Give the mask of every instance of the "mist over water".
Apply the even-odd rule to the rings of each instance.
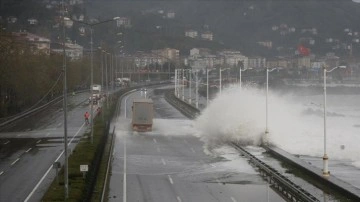
[[[213,147],[226,141],[237,141],[245,145],[259,145],[265,130],[266,118],[266,91],[252,87],[246,87],[241,90],[236,85],[227,89],[223,90],[222,95],[218,95],[209,105],[197,119],[194,124],[200,138],[205,141],[208,147]],[[269,90],[268,105],[268,114],[269,142],[293,154],[306,155],[317,157],[321,157],[324,152],[324,142],[323,95],[299,96],[292,94],[281,95]],[[360,141],[360,108],[357,103],[360,98],[360,95],[328,95],[327,106],[327,153],[331,159],[341,159],[352,160],[355,166],[360,167],[359,145]]]

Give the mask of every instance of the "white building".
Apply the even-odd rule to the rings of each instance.
[[[170,19],[174,19],[175,17],[175,12],[173,11],[168,11],[166,15],[167,18]]]
[[[16,32],[12,33],[16,38],[17,40],[21,41],[25,41],[29,44],[31,45],[31,51],[35,54],[44,53],[48,55],[50,54],[50,39],[43,37],[24,31],[22,32]]]
[[[213,39],[213,33],[209,31],[207,31],[201,34],[201,39],[206,40],[212,41]]]
[[[65,43],[65,52],[66,56],[70,58],[72,60],[78,60],[82,58],[83,56],[83,47],[77,44],[73,43]],[[51,52],[56,53],[63,54],[63,45],[59,43],[52,43],[51,46]]]
[[[185,36],[188,37],[193,38],[197,38],[198,36],[198,32],[195,30],[186,30],[185,32]]]
[[[248,68],[258,69],[265,68],[266,68],[266,58],[260,57],[249,57],[248,60]]]
[[[231,66],[236,66],[240,65],[241,61],[243,63],[243,67],[246,68],[248,68],[248,63],[249,65],[248,59],[249,58],[241,54],[241,52],[239,51],[225,50],[227,51],[222,51],[218,52],[218,53],[222,60],[222,64],[225,64]]]
[[[37,25],[38,24],[38,20],[34,18],[30,18],[26,21],[28,21],[30,25]]]
[[[120,17],[120,18],[116,20],[117,26],[118,27],[124,27],[126,28],[131,27],[131,19],[127,17]]]

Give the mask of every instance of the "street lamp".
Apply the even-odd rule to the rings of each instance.
[[[222,70],[220,66],[219,71],[220,79],[219,83],[220,82],[219,84],[220,88],[219,90],[221,96],[222,93],[222,71],[228,70],[230,68],[226,68]]]
[[[91,54],[91,83],[90,87],[91,99],[91,120],[91,143],[93,143],[93,122],[94,118],[93,113],[94,115],[93,104],[93,87],[92,89],[93,83],[93,28],[94,26],[119,19],[121,17],[114,17],[114,18],[107,20],[95,23],[88,23],[80,21],[75,21],[75,22],[86,25],[90,27],[90,40],[91,50],[90,48]]]
[[[199,103],[198,88],[198,81],[199,83],[198,75],[198,71],[195,71],[195,77],[196,81],[195,86],[195,96],[196,104],[196,108],[199,108]]]
[[[177,96],[177,69],[175,69],[174,83],[175,86],[174,95]]]
[[[209,103],[209,73],[208,68],[206,68],[206,71],[207,83],[206,87],[207,85],[207,107]]]
[[[69,193],[68,184],[68,150],[67,131],[67,73],[66,60],[65,41],[65,20],[66,20],[65,16],[65,12],[64,1],[62,0],[62,18],[63,25],[62,29],[63,33],[63,70],[64,76],[63,81],[64,79],[63,100],[64,122],[64,196],[65,200],[68,199],[68,191]]]
[[[323,165],[323,176],[327,177],[328,175],[329,177],[330,173],[328,169],[328,163],[327,148],[326,139],[327,141],[326,130],[326,120],[327,116],[326,107],[326,73],[329,73],[335,70],[336,69],[341,68],[343,69],[347,67],[345,66],[339,66],[335,67],[330,70],[326,70],[326,69],[325,65],[323,69],[324,75],[324,105],[323,103],[324,109],[324,148]]]
[[[246,68],[242,70],[240,66],[240,70],[239,68],[240,72],[239,74],[240,78],[239,76],[240,80],[239,78],[240,83],[239,81],[240,89],[241,91],[242,85],[242,72],[244,72],[244,71],[252,69],[253,68]]]
[[[265,131],[264,144],[267,144],[268,142],[268,132],[269,134],[268,127],[268,78],[269,72],[271,72],[277,69],[278,68],[274,68],[269,70],[269,68],[266,68],[266,127]]]
[[[184,102],[184,93],[185,95],[184,88],[185,88],[184,83],[185,73],[185,69],[182,69],[182,81],[181,79],[182,83],[182,99]]]
[[[192,91],[191,93],[192,89],[192,71],[193,70],[189,69],[189,104],[191,104],[192,100],[191,96],[192,98]]]

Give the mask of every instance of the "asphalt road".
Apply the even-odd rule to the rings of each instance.
[[[152,132],[139,133],[130,131],[131,105],[132,99],[143,96],[143,92],[138,91],[128,95],[121,101],[120,116],[112,123],[115,128],[116,136],[114,148],[110,182],[109,201],[141,201],[167,202],[176,201],[196,202],[203,201],[210,202],[215,201],[228,202],[245,201],[285,201],[280,197],[259,177],[257,172],[235,151],[231,154],[232,160],[204,149],[204,143],[194,133],[192,122],[184,117],[164,100],[163,95],[159,90],[147,89],[147,96],[152,98],[154,102],[155,118]],[[228,156],[231,148],[225,148]]]
[[[42,112],[15,123],[0,132],[0,201],[8,202],[15,201],[40,201],[49,184],[52,182],[55,176],[55,169],[52,168],[52,164],[56,161],[63,163],[63,150],[64,144],[63,140],[64,132],[64,121],[62,107],[62,101],[59,104],[43,111]],[[69,151],[73,149],[76,143],[88,127],[84,125],[83,112],[90,110],[88,105],[84,102],[89,96],[88,92],[69,97],[68,106],[68,140],[70,144]]]

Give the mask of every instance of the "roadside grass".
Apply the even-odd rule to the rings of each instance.
[[[103,108],[101,113],[105,113],[97,116],[94,123],[93,144],[91,142],[90,131],[84,134],[75,148],[69,156],[68,163],[68,185],[69,183],[68,199],[65,201],[64,182],[64,171],[63,167],[59,173],[59,184],[56,179],[54,179],[41,201],[44,202],[52,202],[69,201],[67,202],[83,201],[86,196],[86,189],[92,186],[88,175],[84,180],[83,174],[80,171],[80,165],[89,165],[89,171],[90,171],[92,163],[102,139],[104,135],[109,135],[106,131],[107,120],[111,120],[114,114],[116,99],[111,101],[109,109]],[[110,153],[109,149],[112,141],[112,136],[109,136],[104,146],[105,148],[99,167],[98,173],[92,173],[96,176],[96,183],[92,195],[91,201],[100,201],[104,184],[108,160]]]
[[[83,178],[83,175],[80,171],[80,165],[89,165],[89,170],[96,151],[101,139],[104,134],[105,128],[105,124],[103,120],[99,117],[97,117],[94,123],[93,144],[91,144],[90,133],[85,133],[80,140],[80,141],[70,155],[68,161],[68,173],[69,193],[67,201],[83,201],[84,195],[84,190],[88,184],[87,180]],[[55,179],[43,197],[42,201],[47,202],[64,201],[64,171],[63,167],[59,173],[59,184],[56,179]]]

